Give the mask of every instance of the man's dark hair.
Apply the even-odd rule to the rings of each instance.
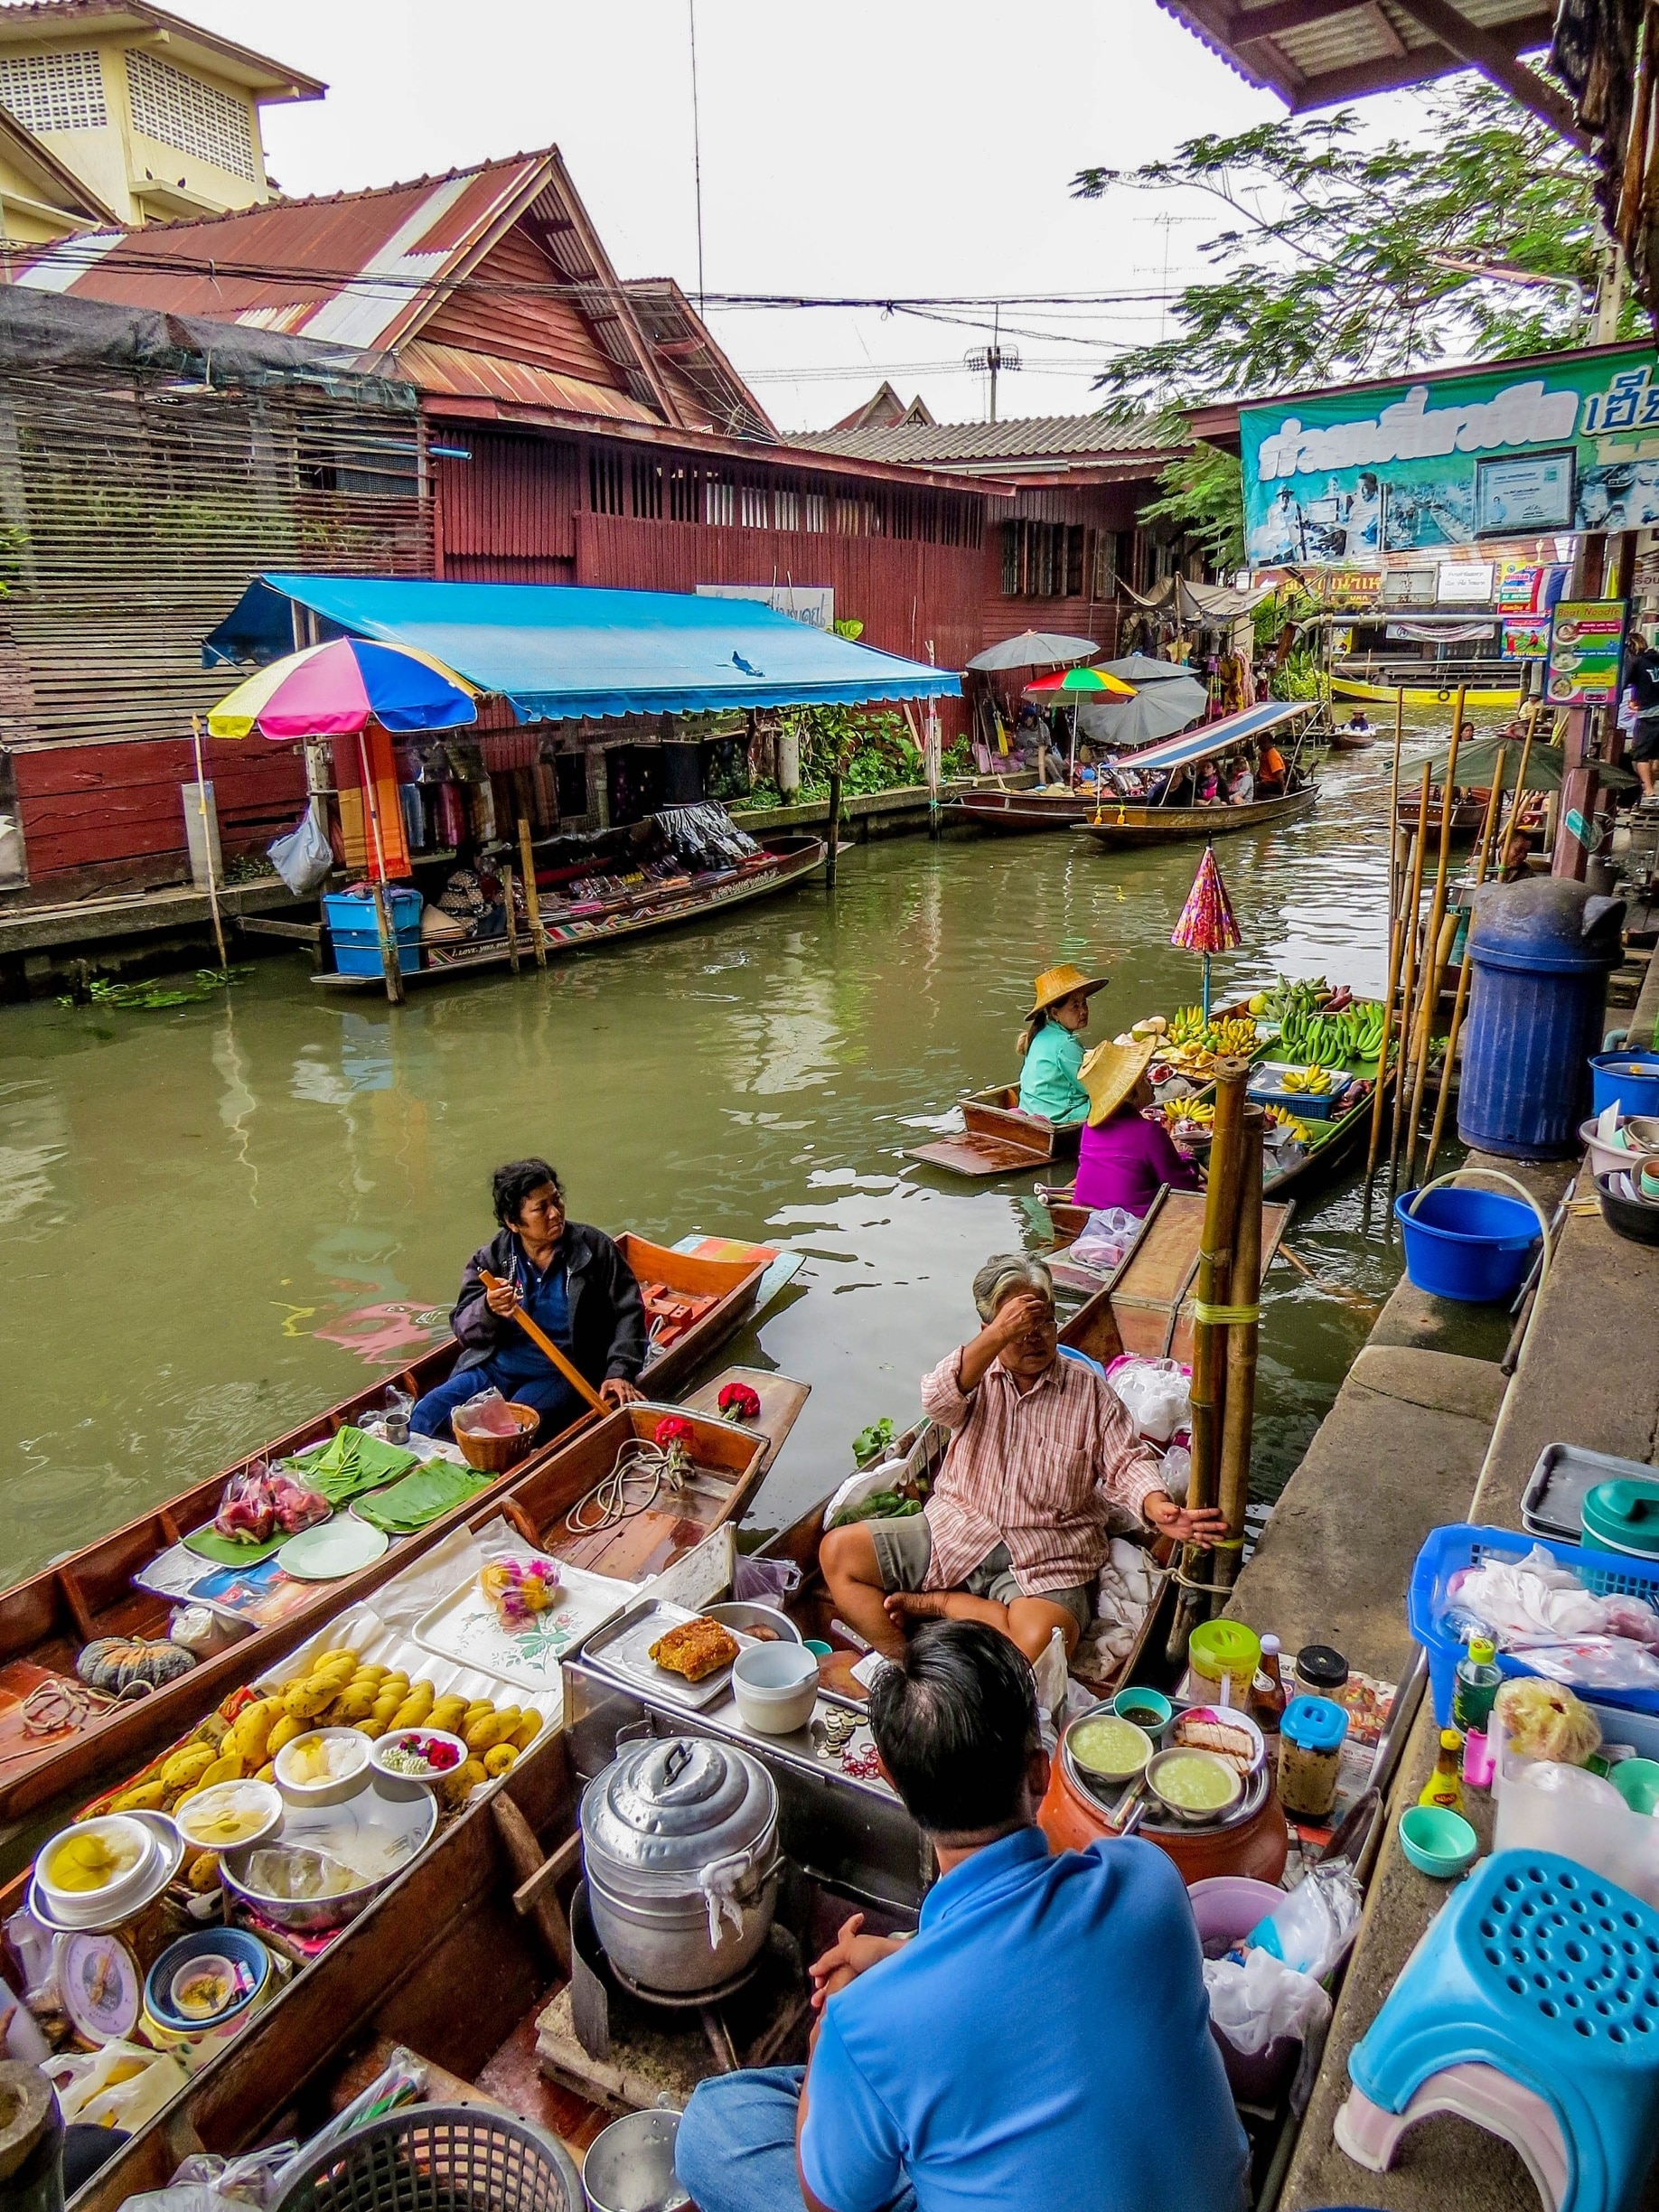
[[[530,1158],[507,1163],[494,1170],[492,1180],[492,1198],[497,1223],[504,1227],[516,1227],[523,1203],[536,1191],[550,1184],[563,1194],[556,1170],[543,1158]]]
[[[1020,1816],[1026,1764],[1041,1744],[1034,1676],[1024,1656],[1008,1637],[980,1622],[941,1621],[926,1624],[911,1637],[903,1658],[880,1673],[869,1694],[868,1711],[876,1746],[906,1809],[923,1828],[937,1835],[970,1834],[1010,1824]]]

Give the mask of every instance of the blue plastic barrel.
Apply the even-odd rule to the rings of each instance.
[[[1511,886],[1489,885],[1479,889],[1468,943],[1473,985],[1458,1090],[1458,1135],[1467,1146],[1505,1157],[1531,1160],[1570,1157],[1579,1149],[1577,1130],[1589,1111],[1589,1058],[1600,1046],[1607,972],[1619,959],[1623,902],[1593,894],[1570,879],[1542,877]]]

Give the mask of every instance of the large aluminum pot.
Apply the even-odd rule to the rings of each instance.
[[[773,1917],[778,1881],[777,1797],[771,1776],[758,1761],[736,1747],[687,1738],[644,1741],[631,1747],[587,1786],[580,1806],[585,1873],[595,1930],[609,1959],[627,1979],[666,1994],[693,1996],[731,1982],[750,1965],[765,1942]]]

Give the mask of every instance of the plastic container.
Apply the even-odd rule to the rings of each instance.
[[[1630,1810],[1640,1816],[1651,1819],[1659,1806],[1659,1761],[1638,1757],[1618,1761],[1610,1767],[1607,1777]]]
[[[1541,1764],[1517,1756],[1495,1714],[1493,1742],[1495,1749],[1494,1851],[1549,1851],[1571,1859],[1614,1881],[1655,1907],[1659,1907],[1659,1819],[1629,1808],[1613,1780],[1603,1782],[1584,1769],[1554,1769],[1579,1778],[1570,1792],[1534,1786]],[[1613,1709],[1599,1696],[1590,1703],[1607,1739],[1632,1745],[1641,1760],[1659,1762],[1659,1718]]]
[[[1261,1660],[1261,1639],[1255,1632],[1241,1622],[1223,1617],[1204,1622],[1193,1629],[1188,1647],[1188,1662],[1195,1681],[1209,1686],[1218,1694],[1223,1680],[1230,1685],[1227,1702],[1241,1709],[1246,1706],[1253,1679]]]
[[[1511,886],[1486,884],[1476,892],[1468,946],[1473,981],[1458,1092],[1458,1134],[1464,1145],[1512,1158],[1541,1159],[1570,1157],[1578,1148],[1577,1129],[1589,1107],[1589,1060],[1600,1045],[1607,973],[1621,956],[1622,902],[1596,895],[1567,878],[1541,877]]]
[[[766,1735],[786,1735],[804,1728],[811,1717],[819,1688],[818,1661],[799,1644],[777,1643],[745,1647],[732,1664],[731,1686],[740,1716],[747,1727]]]
[[[1621,1050],[1592,1056],[1589,1061],[1592,1083],[1592,1113],[1596,1116],[1616,1104],[1622,1117],[1659,1115],[1659,1052]]]
[[[1586,1542],[1606,1550],[1627,1553],[1659,1564],[1659,1480],[1622,1478],[1605,1482],[1591,1488],[1582,1501],[1582,1532]]]
[[[1453,1726],[1465,1733],[1486,1730],[1496,1693],[1504,1677],[1495,1664],[1495,1645],[1490,1638],[1472,1637],[1463,1656],[1457,1664],[1454,1697]]]
[[[1531,1206],[1500,1194],[1448,1186],[1420,1191],[1401,1193],[1393,1209],[1401,1229],[1407,1273],[1414,1287],[1452,1301],[1487,1303],[1510,1299],[1521,1284],[1540,1234],[1537,1217]]]
[[[1450,1880],[1464,1873],[1478,1853],[1477,1832],[1461,1814],[1445,1808],[1419,1804],[1407,1809],[1400,1822],[1400,1838],[1402,1851],[1411,1866],[1433,1879]]]
[[[1659,1563],[1476,1524],[1448,1524],[1431,1532],[1415,1562],[1408,1592],[1408,1623],[1412,1637],[1427,1653],[1437,1726],[1448,1726],[1452,1719],[1457,1664],[1465,1646],[1443,1622],[1451,1576],[1492,1556],[1514,1561],[1525,1556],[1534,1543],[1576,1573],[1592,1595],[1626,1594],[1659,1608]],[[1654,1711],[1654,1692],[1637,1690],[1617,1692],[1597,1690],[1595,1704],[1634,1714]],[[1506,1677],[1531,1673],[1519,1656],[1500,1652],[1495,1662]],[[1630,1740],[1623,1722],[1610,1732],[1617,1740]]]
[[[1324,1697],[1298,1696],[1287,1707],[1280,1724],[1279,1791],[1283,1807],[1291,1819],[1321,1820],[1330,1814],[1336,1798],[1342,1747],[1347,1732],[1348,1715],[1343,1707]]]
[[[373,897],[333,893],[322,900],[338,973],[376,976],[383,972],[377,916]],[[423,901],[418,889],[389,886],[387,895],[397,942],[399,969],[406,973],[418,970],[421,963],[420,923]]]
[[[1350,1670],[1345,1656],[1333,1646],[1322,1645],[1307,1645],[1298,1651],[1295,1664],[1295,1695],[1333,1698],[1347,1684]]]
[[[1283,1900],[1285,1893],[1270,1883],[1238,1876],[1219,1876],[1198,1880],[1187,1891],[1205,1957],[1221,1959]],[[1221,2051],[1230,2087],[1238,2101],[1271,2104],[1288,2085],[1302,2048],[1299,2038],[1279,2037],[1258,2052],[1241,2051],[1212,2021],[1212,2033]]]

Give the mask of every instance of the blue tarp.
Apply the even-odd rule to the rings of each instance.
[[[1265,702],[1138,751],[1114,756],[1109,765],[1141,773],[1155,773],[1195,764],[1264,736],[1268,731],[1314,711],[1315,702]]]
[[[423,648],[485,690],[505,696],[523,722],[809,704],[854,705],[884,700],[956,695],[961,685],[955,673],[901,659],[809,627],[755,601],[578,586],[321,576],[272,573],[255,579],[234,612],[203,643],[204,666],[266,661],[294,649],[290,602],[297,602],[320,617],[323,634],[345,633]]]

